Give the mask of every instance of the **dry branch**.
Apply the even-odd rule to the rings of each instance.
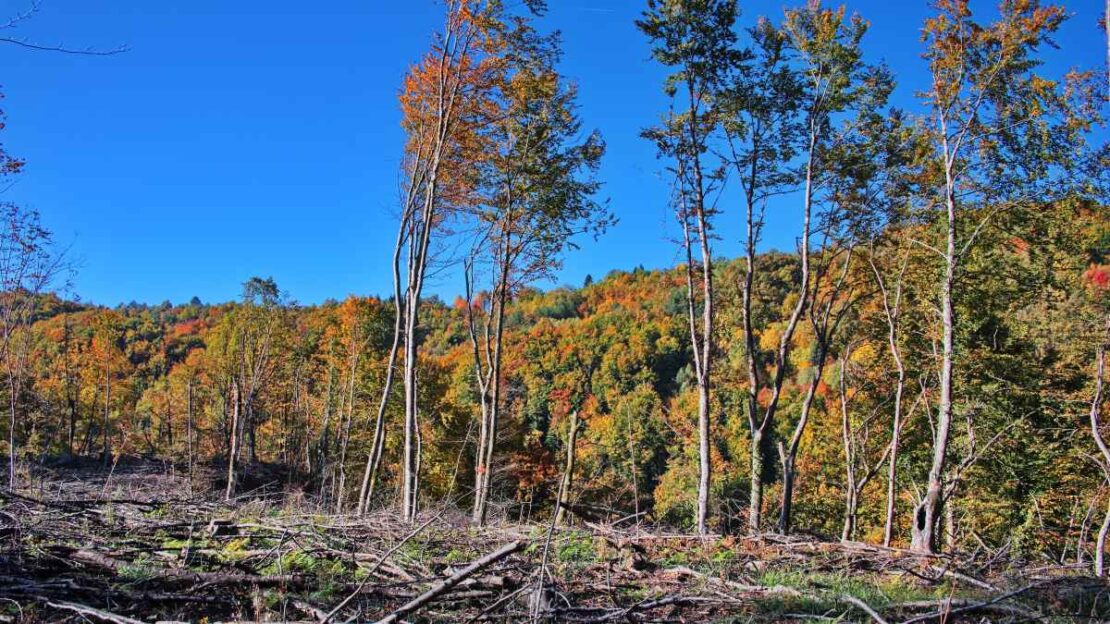
[[[521,549],[525,544],[520,541],[511,542],[473,562],[450,577],[438,583],[430,589],[378,621],[378,624],[390,624],[398,621],[402,618],[434,600],[480,570],[496,562]]]

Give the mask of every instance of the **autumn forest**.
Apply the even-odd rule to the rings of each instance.
[[[984,11],[964,0],[934,0],[917,44],[928,81],[915,85],[919,108],[903,111],[890,102],[898,75],[863,52],[870,22],[852,9],[808,1],[763,18],[730,0],[646,0],[636,25],[667,78],[658,86],[670,103],[641,134],[644,162],[667,180],[674,236],[646,242],[683,261],[667,270],[597,268],[581,285],[553,286],[565,259],[621,227],[598,171],[606,153],[605,128],[591,129],[580,117],[576,77],[562,74],[560,34],[539,27],[544,1],[444,0],[441,29],[396,88],[406,142],[390,224],[396,245],[374,261],[392,276],[393,291],[303,306],[260,266],[235,302],[104,306],[82,303],[67,285],[78,268],[32,208],[0,199],[0,349],[4,365],[5,527],[87,518],[81,532],[161,530],[159,553],[187,529],[189,549],[213,550],[232,567],[163,568],[121,547],[18,544],[33,565],[6,551],[3,574],[46,579],[60,563],[30,555],[36,547],[130,579],[114,602],[87,588],[84,600],[62,602],[45,581],[0,581],[32,621],[128,621],[146,615],[266,620],[278,603],[312,619],[452,620],[465,611],[469,617],[591,622],[735,615],[787,622],[796,617],[924,621],[966,608],[976,621],[1026,621],[1065,577],[1074,590],[1057,608],[1107,618],[1105,574],[1110,517],[1110,434],[1105,360],[1110,334],[1110,154],[1103,125],[1108,95],[1106,67],[1082,67],[1054,76],[1041,61],[1070,12],[1035,0],[1004,0]],[[799,558],[802,547],[821,550],[838,579],[858,578],[845,561],[906,557],[919,564],[897,581],[926,594],[820,593],[827,586],[741,562]],[[676,574],[685,579],[663,597],[648,593],[607,606],[572,589],[574,569],[596,571],[608,548],[642,574]],[[449,541],[469,534],[460,562],[516,539],[473,565],[526,560],[539,571],[499,572],[506,586],[404,553],[409,540]],[[257,534],[269,512],[249,505],[269,505],[283,517],[312,518],[316,550]],[[175,597],[235,575],[253,577],[231,606],[200,605]],[[764,227],[787,206],[794,249],[764,246]],[[17,146],[0,144],[0,186],[25,174]],[[451,301],[425,292],[430,273],[456,275],[463,290]],[[136,474],[163,484],[151,499],[111,488]],[[205,519],[151,525],[155,504],[201,513]],[[230,513],[239,529],[221,545],[218,522],[196,543],[203,522]],[[1050,580],[1014,589],[997,574],[1034,579],[1046,565],[1056,570]],[[772,594],[777,611],[756,607],[740,584]],[[326,567],[332,594],[298,585]],[[376,540],[376,559],[334,559]],[[741,241],[740,256],[720,254],[721,239]],[[154,578],[171,585],[159,599],[143,588]],[[696,546],[656,543],[666,533]]]

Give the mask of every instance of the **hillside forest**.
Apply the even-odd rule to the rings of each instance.
[[[598,270],[581,284],[552,287],[564,258],[620,227],[598,175],[606,130],[583,127],[574,77],[560,74],[560,38],[537,27],[543,1],[444,0],[442,28],[397,87],[405,134],[393,250],[372,250],[393,279],[394,291],[303,306],[270,277],[244,275],[241,299],[227,303],[85,304],[68,287],[72,262],[31,207],[2,203],[0,320],[7,490],[33,494],[44,466],[91,465],[107,474],[129,458],[157,459],[193,491],[231,501],[282,493],[320,514],[368,515],[388,510],[407,523],[443,503],[464,511],[473,526],[518,522],[571,524],[606,519],[710,535],[796,534],[932,553],[986,551],[1073,564],[1102,575],[1110,520],[1110,457],[1105,360],[1110,334],[1110,156],[1103,124],[1108,95],[1106,68],[1086,67],[1051,76],[1041,62],[1068,10],[1033,0],[1002,0],[993,10],[973,12],[968,0],[934,0],[918,44],[929,81],[914,85],[918,107],[902,111],[889,103],[898,76],[864,53],[867,18],[814,0],[765,18],[742,11],[736,0],[647,0],[637,25],[668,78],[659,86],[670,103],[641,135],[646,160],[668,181],[675,236],[645,242],[680,260],[672,269]],[[451,301],[424,293],[430,275],[457,275],[464,289]],[[761,243],[767,222],[789,223],[795,248],[772,250]],[[0,187],[23,174],[18,150],[0,151]],[[723,239],[742,242],[737,258],[716,252]]]

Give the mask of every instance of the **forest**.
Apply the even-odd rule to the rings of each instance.
[[[1110,338],[1110,148],[1103,123],[1110,94],[1105,66],[1046,74],[1042,57],[1069,14],[1065,6],[1009,0],[983,12],[966,0],[934,0],[917,45],[928,73],[913,111],[891,105],[896,75],[862,52],[870,24],[850,9],[810,1],[765,18],[742,11],[736,0],[647,0],[637,25],[667,77],[660,87],[670,104],[641,135],[645,157],[667,179],[677,238],[649,243],[684,261],[669,269],[598,270],[581,285],[552,286],[565,258],[619,227],[599,175],[605,131],[585,128],[574,77],[560,74],[560,34],[539,28],[544,1],[444,0],[442,27],[398,87],[404,143],[393,247],[378,262],[392,276],[393,292],[302,305],[269,276],[245,276],[238,301],[97,306],[72,296],[72,263],[34,209],[0,199],[0,322],[6,459],[0,577],[4,621],[258,620],[355,621],[1110,621],[1106,555],[1110,524],[1110,455],[1105,360]],[[424,292],[430,272],[459,274],[464,290],[451,302]],[[791,214],[794,249],[766,249],[763,228]],[[23,174],[24,162],[0,143],[0,185]],[[716,252],[722,239],[741,240],[738,258]]]

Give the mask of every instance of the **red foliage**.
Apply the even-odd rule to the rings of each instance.
[[[1083,277],[1087,285],[1096,295],[1100,295],[1110,290],[1110,265],[1105,265],[1092,264],[1085,272]]]

